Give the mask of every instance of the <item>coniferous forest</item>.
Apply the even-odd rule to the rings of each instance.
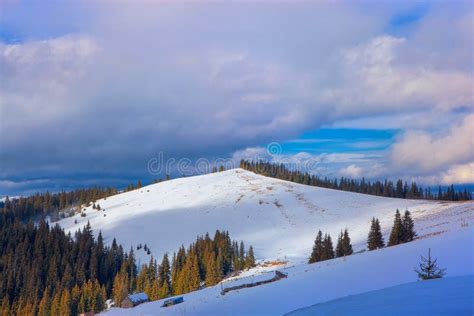
[[[228,232],[217,231],[212,240],[207,233],[204,237],[198,237],[196,241],[186,249],[182,246],[172,258],[171,263],[166,253],[159,266],[153,256],[148,264],[138,268],[132,248],[127,254],[114,239],[110,247],[105,245],[100,231],[95,237],[89,224],[73,236],[67,234],[57,225],[53,227],[43,220],[35,224],[30,220],[27,224],[21,220],[23,213],[19,215],[7,207],[0,212],[0,310],[2,315],[74,315],[91,311],[98,312],[106,308],[106,300],[111,297],[119,304],[128,293],[144,291],[154,300],[199,289],[204,286],[214,285],[233,272],[254,266],[255,262],[253,250],[251,245],[246,252],[243,242],[238,243],[230,239]]]
[[[94,238],[90,225],[76,233],[74,237],[65,234],[63,230],[57,226],[51,227],[43,220],[37,224],[20,222],[11,212],[2,212],[0,220],[0,291],[2,315],[73,315],[86,311],[99,311],[105,308],[105,302],[112,289],[114,277],[120,269],[129,259],[120,246],[114,241],[111,247],[104,246],[101,234]]]
[[[53,215],[53,217],[59,217],[58,212],[75,206],[88,204],[92,202],[119,193],[115,188],[107,188],[95,187],[88,189],[78,189],[70,192],[50,193],[37,193],[34,195],[26,197],[20,197],[12,199],[7,198],[5,202],[0,202],[0,210],[4,209],[13,212],[18,219],[22,221],[27,221],[30,219],[40,219],[48,215]]]
[[[399,179],[395,183],[389,180],[372,182],[365,179],[360,180],[356,180],[343,177],[339,179],[330,179],[326,177],[322,178],[318,176],[296,170],[289,170],[285,165],[266,162],[261,161],[257,162],[241,160],[240,164],[240,168],[259,174],[270,177],[302,184],[340,190],[379,196],[400,198],[413,199],[447,200],[452,201],[472,200],[472,194],[466,190],[456,191],[453,185],[449,186],[445,191],[440,188],[434,192],[429,188],[424,189],[415,182],[409,184]]]

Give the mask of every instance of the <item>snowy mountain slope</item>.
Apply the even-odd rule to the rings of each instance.
[[[353,315],[351,316],[385,315],[472,315],[473,311],[474,295],[474,275],[469,276],[451,277],[423,282],[415,282],[396,286],[384,289],[346,297],[305,308],[286,314],[290,316],[322,315]]]
[[[221,284],[183,295],[184,303],[166,308],[161,308],[163,300],[143,304],[132,309],[124,309],[114,308],[104,314],[108,315],[282,315],[301,308],[347,296],[360,294],[402,284],[415,282],[417,278],[414,268],[418,266],[420,255],[425,255],[430,247],[433,257],[437,257],[439,266],[446,269],[447,277],[470,276],[474,275],[474,250],[472,246],[474,230],[471,226],[437,236],[418,240],[397,246],[312,264],[299,264],[280,270],[288,274],[288,277],[279,281],[261,286],[234,291],[221,295]],[[474,303],[471,296],[458,296],[458,304],[470,308],[468,315],[474,314]],[[436,303],[437,297],[432,295],[431,300],[425,297],[425,304]],[[375,304],[377,312],[383,310],[383,301]],[[238,280],[225,282],[225,286],[231,286],[240,282]],[[341,309],[335,315],[352,315]],[[470,287],[474,293],[473,282],[459,286]],[[448,310],[446,315],[453,315],[456,310]],[[252,273],[258,273],[258,267]]]
[[[371,218],[375,216],[379,218],[385,234],[389,233],[395,210],[410,209],[415,220],[415,228],[421,238],[474,224],[474,202],[450,203],[431,201],[385,198],[307,186],[265,177],[240,169],[235,169],[223,172],[168,181],[152,185],[97,201],[105,211],[97,211],[89,207],[85,212],[87,217],[76,216],[62,220],[58,223],[67,230],[73,232],[90,222],[94,231],[102,231],[106,242],[111,242],[114,237],[126,248],[146,243],[155,257],[159,258],[166,252],[175,252],[182,243],[186,245],[194,241],[197,235],[212,233],[217,229],[228,229],[231,237],[253,245],[258,259],[283,259],[292,262],[300,262],[308,257],[318,228],[336,238],[341,229],[348,228],[356,251],[364,248]],[[147,256],[142,249],[137,255],[141,262],[149,261]]]
[[[175,252],[182,243],[186,245],[194,241],[197,235],[213,234],[217,228],[229,230],[231,237],[253,245],[258,259],[284,259],[292,262],[306,260],[311,250],[314,238],[318,229],[330,233],[335,239],[342,228],[348,228],[356,251],[364,249],[371,218],[375,216],[380,219],[384,233],[388,235],[396,208],[401,210],[410,209],[415,220],[415,227],[420,237],[456,229],[474,224],[474,202],[448,203],[443,202],[386,198],[307,186],[265,177],[240,169],[234,169],[223,172],[168,181],[152,185],[97,201],[105,211],[97,211],[87,207],[85,218],[79,215],[61,220],[59,224],[72,233],[90,222],[95,232],[101,230],[106,242],[111,242],[114,237],[127,249],[142,244],[147,244],[155,257],[159,258],[166,252]],[[149,260],[142,249],[137,254],[142,263]]]

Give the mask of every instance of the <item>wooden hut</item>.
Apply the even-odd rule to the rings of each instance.
[[[120,306],[123,308],[131,308],[140,304],[148,301],[149,300],[147,295],[144,293],[135,293],[130,295],[129,295],[121,302]]]

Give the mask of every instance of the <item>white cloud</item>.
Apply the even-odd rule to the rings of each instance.
[[[363,171],[361,167],[355,166],[357,165],[352,164],[340,170],[340,173],[345,176],[347,177],[354,178],[359,178],[363,175]]]
[[[443,172],[441,180],[443,184],[462,183],[474,183],[474,162],[472,162],[467,164],[457,165],[451,167],[445,172]]]
[[[352,112],[357,105],[363,105],[362,113],[364,112],[373,114],[391,112],[406,112],[411,113],[425,109],[445,111],[472,104],[474,80],[472,73],[455,70],[436,69],[428,62],[418,61],[413,64],[405,64],[398,58],[412,49],[416,43],[407,39],[385,35],[373,39],[354,48],[348,49],[342,56],[342,80],[334,87],[324,91],[324,96],[328,102],[340,104],[340,112]]]
[[[407,131],[400,140],[393,145],[391,150],[390,157],[392,164],[399,169],[407,168],[409,166],[423,172],[434,172],[447,169],[456,164],[474,162],[474,113],[465,117],[463,121],[457,126],[453,126],[445,135],[432,135],[423,131]]]
[[[413,27],[413,32],[399,36],[386,34],[387,24],[391,17],[407,5],[392,4],[382,9],[371,6],[362,10],[351,3],[304,3],[254,4],[233,3],[227,7],[210,4],[103,3],[83,4],[77,12],[72,4],[56,6],[53,20],[49,12],[39,15],[27,5],[22,8],[30,13],[23,15],[5,13],[4,17],[22,33],[33,34],[30,40],[14,44],[0,44],[0,112],[1,177],[7,177],[50,172],[51,168],[71,174],[108,171],[133,176],[146,170],[146,159],[162,149],[169,156],[223,156],[239,149],[277,140],[293,139],[305,131],[333,124],[355,124],[359,127],[392,127],[415,130],[406,134],[418,139],[431,151],[436,142],[432,132],[455,122],[472,108],[473,95],[471,5],[446,13],[446,5],[437,5]],[[440,157],[429,157],[429,169],[420,163],[418,151],[411,157],[413,144],[406,138],[398,145],[408,160],[413,159],[417,168],[426,173],[452,163],[460,164],[469,162],[457,141],[449,139],[439,145],[448,146],[456,159],[448,157],[444,150]],[[368,153],[358,157],[341,154],[329,154],[317,158],[322,169],[334,162],[333,174],[352,164],[369,172],[368,164],[384,166],[375,173],[387,175],[385,157],[371,157]],[[54,34],[73,30],[83,35],[55,36],[42,40],[34,40],[35,30],[40,25]]]

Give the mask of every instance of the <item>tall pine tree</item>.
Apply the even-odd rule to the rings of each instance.
[[[318,262],[322,260],[323,248],[323,237],[322,232],[323,231],[319,230],[314,243],[312,252],[308,262],[311,263],[313,263]]]
[[[381,248],[383,248],[385,244],[384,245],[384,240],[382,234],[380,224],[378,219],[374,218],[372,220],[370,229],[368,237],[367,244],[369,251]]]
[[[416,234],[414,228],[414,222],[409,211],[407,210],[406,210],[402,221],[404,237],[403,235],[403,242],[409,242],[413,240],[416,236]]]
[[[404,238],[404,229],[400,213],[398,209],[397,208],[392,229],[389,239],[388,246],[392,246],[397,245],[403,242]]]

